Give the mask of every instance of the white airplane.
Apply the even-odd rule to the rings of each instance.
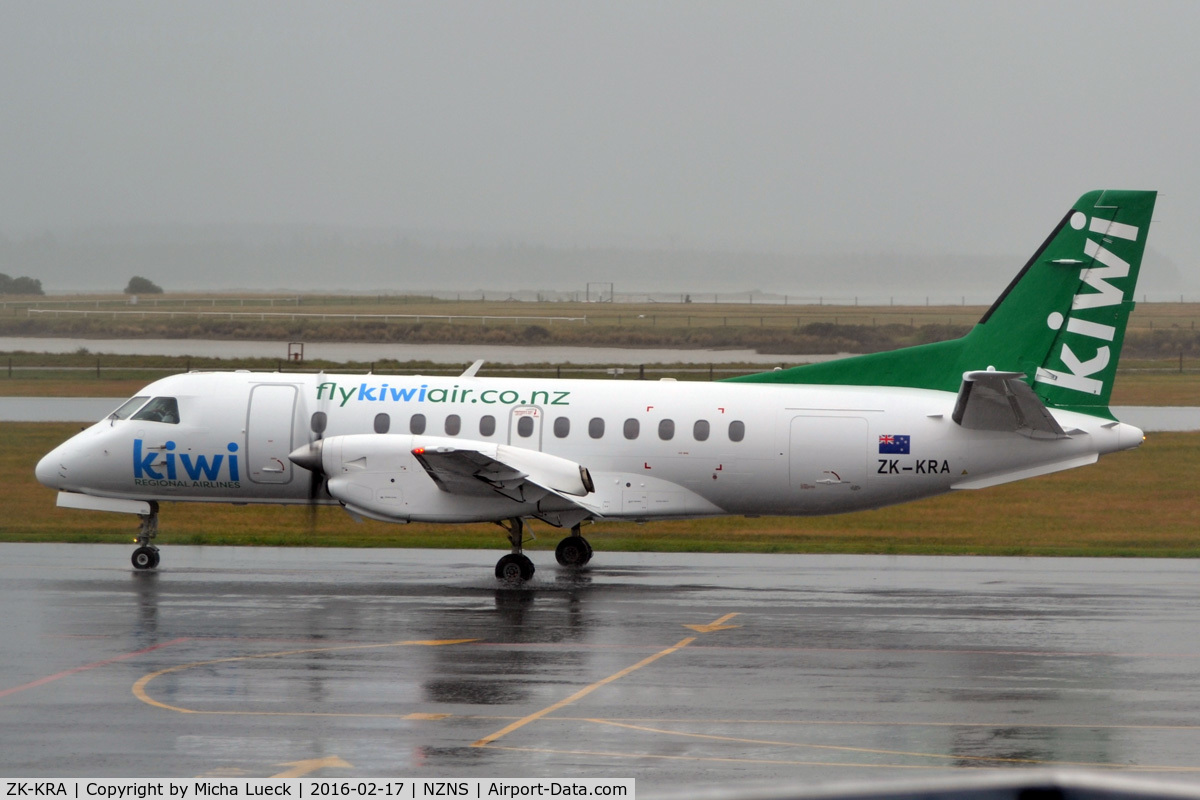
[[[35,468],[38,481],[57,490],[60,507],[133,513],[141,518],[133,565],[140,570],[158,566],[158,512],[160,501],[342,505],[352,515],[391,522],[495,522],[506,529],[511,549],[496,565],[496,577],[516,584],[533,576],[534,563],[521,551],[529,518],[571,530],[555,551],[558,563],[574,567],[588,563],[593,550],[579,531],[584,521],[696,518],[721,515],[820,515],[874,508],[958,490],[978,489],[1094,463],[1100,455],[1139,446],[1143,431],[1114,419],[1108,404],[1156,194],[1136,191],[1095,191],[1080,198],[978,324],[960,339],[708,383],[479,378],[479,361],[459,377],[229,372],[179,374],[154,382],[111,414],[46,455]]]

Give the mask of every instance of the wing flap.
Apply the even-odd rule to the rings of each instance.
[[[439,487],[449,493],[479,496],[487,496],[497,493],[518,502],[536,502],[550,493],[573,501],[594,491],[590,475],[585,467],[573,461],[537,451],[501,445],[483,445],[474,447],[437,445],[433,446],[419,446],[413,449],[413,455]]]

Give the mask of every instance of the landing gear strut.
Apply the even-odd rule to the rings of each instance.
[[[593,553],[592,547],[581,534],[581,526],[577,524],[571,528],[571,535],[560,541],[555,550],[556,559],[560,565],[575,568],[583,567],[591,560]]]
[[[160,557],[158,548],[151,542],[157,536],[158,528],[158,503],[151,500],[149,515],[139,515],[140,524],[136,541],[139,546],[134,550],[131,559],[133,567],[138,570],[146,570],[155,568],[159,565]]]
[[[513,518],[501,523],[497,523],[507,531],[509,541],[512,547],[512,551],[500,559],[496,566],[495,573],[497,578],[509,584],[520,584],[532,578],[535,570],[533,562],[522,553],[525,527],[522,518]]]

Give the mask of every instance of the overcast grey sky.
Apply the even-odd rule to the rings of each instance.
[[[3,0],[0,4],[0,232],[9,237],[106,225],[307,224],[474,233],[527,242],[738,248],[784,252],[856,249],[1028,255],[1081,192],[1095,188],[1151,188],[1161,192],[1150,246],[1190,277],[1200,262],[1200,3],[1190,2],[611,2],[90,2]]]

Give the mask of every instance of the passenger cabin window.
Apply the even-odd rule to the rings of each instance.
[[[135,420],[159,422],[171,424],[176,424],[180,421],[178,407],[176,399],[172,397],[156,397],[131,418]]]
[[[565,438],[569,435],[570,429],[570,420],[566,417],[557,417],[553,424],[553,429],[554,435],[558,438]]]
[[[710,423],[706,420],[698,420],[694,423],[693,430],[693,438],[697,441],[705,441],[709,438],[710,432]]]
[[[590,419],[588,429],[589,436],[594,439],[599,439],[603,437],[605,430],[605,421],[601,418],[598,417]]]
[[[728,432],[730,441],[735,442],[739,442],[743,440],[745,436],[745,425],[743,421],[735,420],[730,423]]]
[[[485,415],[480,419],[479,430],[481,436],[489,437],[495,434],[496,427],[496,420],[494,416],[490,415]]]
[[[517,432],[520,437],[527,438],[533,434],[534,430],[534,417],[527,416],[519,418],[517,426]]]
[[[135,396],[123,404],[108,417],[117,420],[123,420],[127,418],[149,400],[149,396]]]
[[[386,413],[380,413],[375,416],[374,421],[374,431],[378,434],[386,434],[390,429],[390,415]]]
[[[635,418],[630,418],[624,421],[623,431],[625,438],[631,440],[638,438],[640,431],[640,422]]]
[[[410,419],[409,427],[410,429],[410,433],[418,435],[423,434],[426,428],[426,419],[424,414],[414,414]]]
[[[665,419],[660,421],[658,428],[658,432],[659,438],[666,441],[673,439],[675,432],[675,424],[673,420],[669,419]]]
[[[444,430],[447,436],[457,436],[461,430],[461,417],[456,414],[452,414],[446,417],[444,425]]]

